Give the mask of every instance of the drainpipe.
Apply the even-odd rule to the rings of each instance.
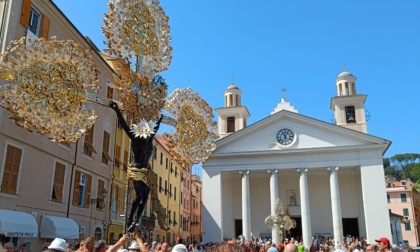
[[[0,41],[1,41],[3,37],[4,25],[5,21],[5,17],[7,6],[8,1],[6,0],[4,0],[4,6],[3,10],[1,23],[0,28]]]
[[[78,148],[78,144],[79,144],[78,140],[76,141],[75,150],[74,163],[72,165],[71,171],[70,186],[68,196],[67,210],[66,215],[67,219],[69,217],[70,205],[70,201],[72,189],[74,187],[73,184],[74,171],[76,164],[77,160]]]
[[[110,213],[113,196],[113,184],[115,177],[114,173],[113,172],[115,168],[114,163],[115,165],[116,153],[116,139],[118,124],[118,118],[116,118],[116,121],[114,131],[114,151],[113,149],[114,155],[114,161],[111,166],[111,182],[107,185],[109,186],[109,190],[108,190],[110,193],[109,202],[108,206],[105,206],[105,221],[106,219],[108,220],[108,224],[106,225],[105,238],[108,242],[109,243],[113,241],[108,241],[109,229],[112,224],[112,221],[110,217]],[[121,151],[122,147],[122,145],[120,149]],[[120,158],[119,156],[118,159]]]
[[[398,237],[398,233],[397,224],[398,218],[396,218],[396,220],[394,222],[395,230],[396,240],[398,247],[400,247],[399,238]]]

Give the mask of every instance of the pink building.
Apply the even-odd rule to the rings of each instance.
[[[402,180],[398,181],[387,179],[386,182],[386,189],[387,195],[388,209],[393,213],[404,216],[401,222],[401,227],[403,242],[411,246],[418,246],[420,243],[419,233],[420,209],[420,193],[414,188],[413,188],[411,180]]]
[[[191,178],[191,198],[190,205],[191,214],[190,218],[191,222],[191,240],[194,241],[201,242],[202,240],[202,215],[201,217],[202,209],[202,192],[201,194],[202,184],[201,179],[198,175],[193,175]]]

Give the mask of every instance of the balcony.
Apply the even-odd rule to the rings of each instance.
[[[144,216],[142,216],[140,222],[141,229],[142,228],[148,229],[146,228],[154,229],[155,227],[155,218]]]

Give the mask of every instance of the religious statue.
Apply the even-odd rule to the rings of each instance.
[[[131,140],[131,149],[134,160],[133,164],[130,165],[129,172],[134,173],[139,176],[131,176],[133,179],[134,188],[136,195],[131,207],[130,213],[126,223],[127,223],[128,232],[133,232],[137,224],[146,205],[150,191],[150,187],[145,182],[144,178],[151,169],[149,161],[153,151],[153,139],[158,129],[163,118],[162,114],[149,134],[136,134],[135,130],[130,129],[120,111],[116,102],[110,102],[110,107],[116,112],[119,122],[124,130]],[[134,215],[136,213],[136,217],[133,221]]]
[[[127,176],[134,183],[135,195],[126,224],[129,232],[133,232],[140,218],[150,194],[151,207],[156,214],[158,223],[162,230],[170,230],[166,222],[168,213],[160,202],[157,190],[157,174],[152,171],[149,162],[153,149],[153,139],[159,128],[161,122],[174,126],[174,131],[162,134],[173,160],[186,167],[206,161],[216,147],[215,140],[219,138],[217,134],[217,126],[213,119],[213,111],[209,104],[190,88],[176,89],[167,97],[167,84],[157,73],[167,70],[172,58],[172,50],[168,18],[158,1],[138,0],[108,0],[109,12],[105,13],[103,31],[108,48],[107,53],[114,60],[121,63],[120,74],[114,79],[119,99],[124,102],[124,109],[136,119],[142,119],[139,123],[128,126],[116,102],[95,93],[100,90],[99,71],[93,56],[89,50],[71,40],[41,39],[28,39],[24,37],[16,41],[11,41],[0,62],[0,79],[6,80],[7,84],[0,85],[0,107],[7,109],[10,113],[9,117],[19,126],[43,134],[47,134],[51,141],[70,143],[75,142],[91,128],[98,116],[93,109],[82,104],[86,102],[110,106],[116,113],[120,124],[131,140],[131,152],[134,159],[128,168]],[[135,66],[130,64],[135,57]],[[163,109],[168,116],[161,115]],[[150,121],[160,117],[155,123]]]

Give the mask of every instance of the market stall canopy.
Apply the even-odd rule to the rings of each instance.
[[[3,233],[7,237],[38,237],[38,226],[35,218],[30,214],[23,212],[10,210],[0,209],[0,233]]]
[[[72,219],[63,217],[43,215],[42,218],[40,228],[40,238],[53,238],[74,239],[79,239],[79,227],[77,223]]]

